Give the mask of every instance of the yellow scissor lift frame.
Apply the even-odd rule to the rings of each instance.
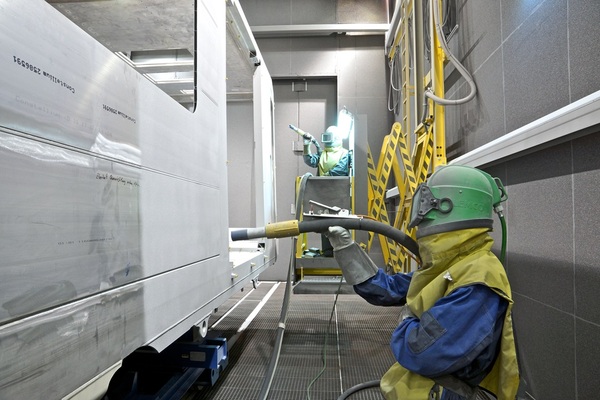
[[[369,217],[384,223],[390,224],[390,214],[386,204],[386,195],[392,176],[398,190],[398,200],[393,226],[414,238],[415,229],[408,229],[411,210],[412,197],[419,184],[425,182],[430,172],[434,171],[438,166],[446,164],[445,131],[445,116],[444,107],[428,99],[428,110],[432,110],[416,127],[413,134],[414,138],[411,150],[411,137],[407,134],[411,126],[410,116],[414,113],[414,106],[419,99],[415,99],[415,85],[411,85],[412,75],[409,67],[411,63],[409,51],[410,43],[409,19],[414,20],[414,5],[412,0],[401,2],[402,16],[389,56],[390,61],[396,56],[396,51],[400,51],[402,63],[401,83],[403,123],[395,122],[389,134],[385,136],[376,167],[370,148],[368,150],[368,201]],[[436,30],[432,23],[430,31],[432,38],[431,69],[422,82],[423,87],[431,87],[435,96],[444,97],[444,66],[447,60],[438,38]],[[412,269],[411,256],[404,249],[382,235],[378,235],[381,248],[388,272],[408,272]],[[367,249],[371,249],[375,238],[375,234],[370,234]],[[412,29],[423,29],[414,23]],[[441,2],[435,1],[434,6],[441,6]]]

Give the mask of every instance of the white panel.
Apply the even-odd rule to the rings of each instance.
[[[151,345],[160,350],[204,318],[261,271],[265,264],[247,262],[237,267],[235,279],[229,264],[226,171],[225,64],[225,2],[207,1],[197,10],[201,28],[199,39],[198,109],[191,114],[42,0],[0,0],[0,70],[0,298],[0,398],[61,398],[142,346]]]

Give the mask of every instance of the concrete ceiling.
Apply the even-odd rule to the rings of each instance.
[[[185,104],[194,98],[186,91],[193,90],[194,14],[194,0],[48,0],[46,1],[109,49],[133,64],[135,68],[180,102]],[[227,44],[227,92],[233,94],[246,94],[252,91],[252,68],[247,58],[242,56],[241,51],[228,31]]]

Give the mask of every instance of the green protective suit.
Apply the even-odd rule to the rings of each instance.
[[[511,289],[503,266],[491,251],[493,240],[487,232],[487,227],[440,233],[423,237],[418,240],[423,269],[414,272],[406,298],[408,307],[419,318],[441,298],[461,287],[476,284],[486,285],[509,303],[504,320],[499,354],[491,371],[479,385],[495,394],[499,400],[514,400],[518,389],[519,377],[511,315],[512,305]],[[381,379],[381,389],[386,399],[409,400],[426,400],[435,382],[431,379],[414,373],[395,363]]]

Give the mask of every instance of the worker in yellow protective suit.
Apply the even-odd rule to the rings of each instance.
[[[421,263],[420,268],[408,274],[401,273],[389,275],[375,265],[363,250],[353,241],[349,232],[340,227],[329,227],[328,236],[334,248],[334,254],[347,282],[353,285],[355,292],[373,304],[387,306],[402,306],[400,322],[392,334],[391,349],[397,361],[381,379],[380,387],[385,399],[410,400],[426,400],[442,391],[442,400],[490,399],[515,400],[519,379],[511,316],[512,304],[511,290],[503,265],[491,251],[493,240],[489,233],[493,225],[492,210],[501,210],[500,203],[507,198],[501,181],[475,168],[451,165],[438,168],[426,182],[418,188],[413,198],[410,227],[416,227]]]

